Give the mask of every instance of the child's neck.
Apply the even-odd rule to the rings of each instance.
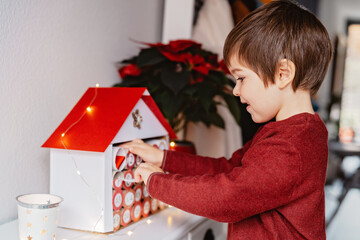
[[[294,93],[293,93],[285,95],[283,100],[283,104],[278,112],[276,116],[276,121],[283,120],[295,115],[302,113],[308,113],[313,114],[315,113],[312,106],[310,93],[308,91],[298,90]]]

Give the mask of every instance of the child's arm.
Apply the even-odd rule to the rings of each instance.
[[[164,171],[172,173],[177,173],[182,175],[189,176],[207,174],[214,174],[224,172],[229,172],[236,166],[240,165],[240,162],[248,146],[244,146],[244,147],[234,152],[232,156],[229,160],[224,157],[218,158],[214,158],[195,155],[190,154],[181,152],[169,151],[164,151],[164,156],[161,167]]]
[[[180,152],[168,151],[162,151],[152,146],[145,143],[139,139],[134,140],[134,141],[121,145],[121,147],[127,148],[133,153],[138,155],[143,158],[144,162],[150,163],[158,167],[160,167],[165,171],[172,173],[178,173],[184,175],[190,175],[213,174],[223,172],[227,172],[231,171],[233,167],[239,165],[242,157],[249,147],[251,143],[251,140],[242,148],[233,153],[232,158],[228,160],[224,157],[220,158],[216,158],[197,156],[185,153]]]
[[[242,160],[242,166],[234,167],[232,171],[211,175],[185,176],[177,174],[151,173],[147,179],[147,187],[149,192],[152,197],[188,212],[223,222],[237,222],[245,218],[276,208],[292,201],[292,195],[294,190],[298,183],[300,168],[299,154],[294,147],[285,142],[275,142],[271,143],[263,143],[249,150]]]

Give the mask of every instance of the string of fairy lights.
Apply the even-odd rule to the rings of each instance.
[[[95,230],[100,221],[104,216],[104,207],[101,202],[99,195],[83,176],[80,170],[74,157],[71,153],[71,150],[69,149],[68,148],[63,140],[68,132],[69,131],[82,120],[85,115],[91,113],[92,111],[92,106],[94,102],[97,97],[98,92],[99,84],[96,84],[94,95],[92,99],[86,108],[81,116],[74,122],[62,133],[60,138],[61,142],[62,145],[69,155],[73,162],[76,174],[80,177],[82,181],[94,195],[99,204],[100,208],[100,215],[96,222],[95,223],[92,229],[92,232],[95,232]],[[152,220],[150,219],[145,220],[147,221],[141,222],[137,222],[137,224],[128,231],[125,233],[118,233],[116,232],[109,235],[107,235],[107,239],[109,239],[109,240],[113,238],[119,239],[118,237],[124,236],[128,236],[129,237],[133,235],[136,228],[143,225],[144,224],[151,224]],[[133,178],[128,181],[135,182]],[[123,179],[123,181],[127,181],[129,179]],[[68,240],[68,238],[66,239],[62,239],[64,240]],[[128,228],[130,227],[129,225]]]
[[[89,189],[94,195],[100,206],[101,211],[100,216],[97,220],[93,227],[94,232],[100,220],[103,218],[104,214],[104,207],[103,207],[100,199],[98,194],[90,185],[87,181],[82,175],[80,170],[79,169],[75,159],[71,153],[71,152],[67,147],[64,142],[63,139],[68,131],[81,121],[81,120],[86,114],[91,112],[92,110],[92,105],[95,100],[97,96],[97,90],[100,84],[96,84],[94,96],[86,109],[81,116],[66,129],[61,135],[61,142],[64,148],[64,149],[68,150],[67,152],[72,160],[76,171],[76,174],[80,177],[83,182]]]

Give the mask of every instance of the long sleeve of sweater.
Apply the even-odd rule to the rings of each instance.
[[[240,152],[235,153],[229,164],[222,159],[218,160],[199,157],[191,155],[181,155],[181,164],[179,155],[172,154],[166,158],[179,158],[179,159],[168,159],[165,168],[177,173],[166,174],[162,173],[155,173],[150,176],[147,183],[149,193],[152,197],[191,213],[202,216],[222,222],[237,222],[248,217],[289,203],[292,199],[292,194],[299,178],[300,165],[299,154],[295,148],[287,142],[282,140],[268,141],[264,140],[251,147],[243,156]],[[239,166],[232,167],[235,162]],[[191,172],[192,175],[182,174]]]
[[[199,156],[195,156],[191,154],[179,152],[169,151],[165,151],[163,161],[161,166],[164,171],[172,173],[177,173],[182,175],[189,176],[207,174],[212,174],[224,172],[230,172],[234,166],[238,166],[244,154],[247,150],[251,144],[250,140],[244,147],[234,152],[229,160],[223,157],[221,158],[215,158]]]

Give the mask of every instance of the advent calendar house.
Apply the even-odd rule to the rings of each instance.
[[[176,138],[175,134],[159,110],[146,88],[89,88],[84,94],[59,126],[41,147],[50,148],[50,193],[63,197],[64,200],[60,207],[59,226],[69,228],[106,233],[113,231],[112,182],[113,178],[113,168],[114,152],[117,144],[138,138],[145,139],[163,137],[169,142],[169,138]]]

